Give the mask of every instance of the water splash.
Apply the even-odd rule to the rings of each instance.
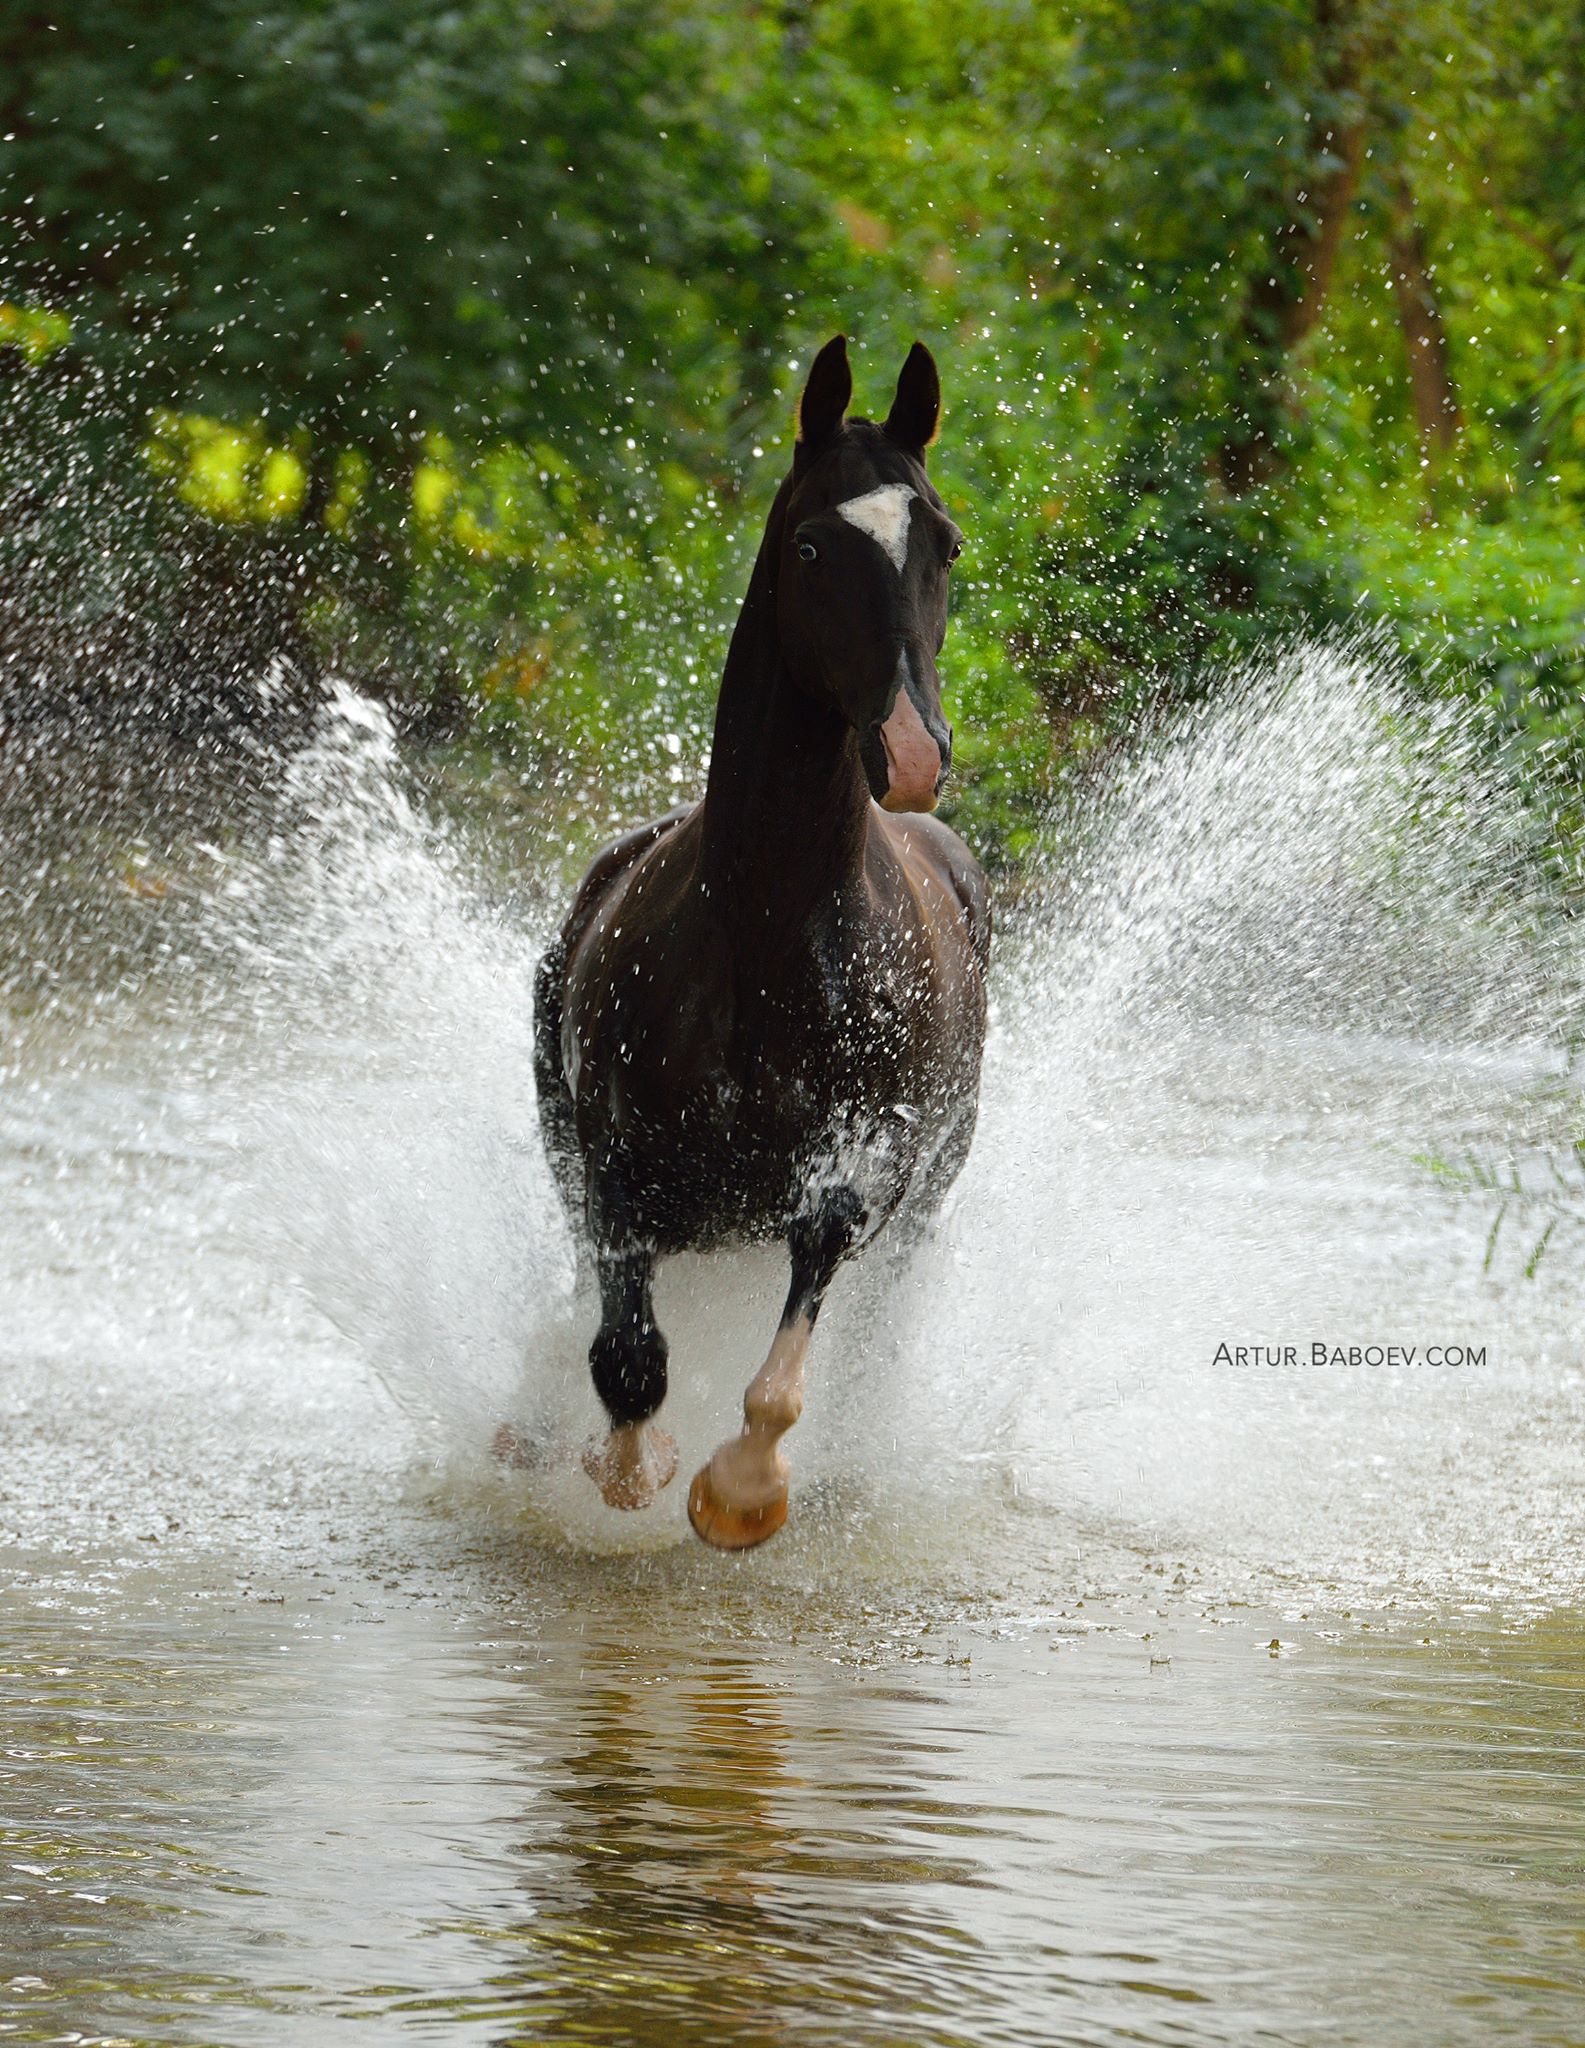
[[[1580,1107],[1569,1041],[1580,1014],[1581,945],[1529,861],[1525,820],[1458,706],[1418,707],[1379,648],[1305,646],[1223,674],[1203,707],[1145,751],[1068,832],[1004,982],[980,1139],[956,1205],[957,1283],[946,1290],[935,1355],[983,1352],[988,1331],[1015,1367],[983,1381],[1002,1403],[992,1435],[1021,1490],[1164,1544],[1222,1547],[1265,1569],[1348,1584],[1572,1584],[1577,1553],[1582,1394],[1572,1278],[1561,1260],[1528,1280],[1512,1258],[1486,1266],[1491,1205],[1432,1172],[1431,1161],[1568,1145]],[[1415,1351],[1413,1365],[1312,1364],[1324,1352]],[[1430,1366],[1431,1345],[1485,1353],[1482,1365]]]
[[[354,692],[335,690],[316,740],[291,767],[270,842],[211,898],[201,928],[216,1000],[204,1036],[208,1084],[233,1099],[249,1230],[263,1256],[289,1275],[423,1429],[428,1453],[465,1481],[478,1479],[498,1423],[506,1420],[537,1452],[534,1478],[508,1495],[585,1542],[674,1542],[684,1531],[681,1489],[643,1522],[615,1517],[594,1498],[575,1453],[602,1421],[586,1369],[596,1307],[542,1154],[532,1076],[532,973],[566,889],[554,870],[506,906],[483,895],[465,844],[407,794],[388,722]],[[672,1263],[657,1292],[674,1359],[668,1424],[704,1449],[731,1428],[745,1383],[770,1339],[785,1288],[784,1261],[769,1252]],[[881,1259],[830,1326],[873,1365],[889,1344],[874,1307],[893,1262]],[[808,1433],[814,1471],[833,1428]]]
[[[1551,1254],[1526,1278],[1531,1238],[1515,1223],[1487,1259],[1492,1193],[1426,1162],[1542,1160],[1570,1144],[1579,1107],[1570,1047],[1581,994],[1580,945],[1529,864],[1523,816],[1456,708],[1417,706],[1378,649],[1304,646],[1220,677],[1201,708],[1147,745],[1051,830],[1049,848],[1003,921],[980,1136],[945,1217],[913,1257],[876,1253],[840,1278],[815,1341],[810,1407],[793,1443],[801,1499],[841,1543],[936,1535],[1004,1558],[1058,1526],[1310,1587],[1559,1593],[1575,1584],[1584,1414],[1571,1260]],[[617,1548],[686,1540],[680,1487],[644,1518],[605,1511],[577,1468],[574,1449],[599,1420],[583,1361],[594,1318],[540,1152],[530,1059],[532,964],[570,881],[541,834],[511,890],[489,884],[466,833],[413,796],[382,714],[338,689],[315,735],[236,840],[208,848],[148,912],[163,934],[135,982],[137,1018],[163,1001],[161,1052],[192,1158],[194,1306],[164,1372],[172,1387],[243,1326],[248,1370],[303,1389],[355,1364],[375,1373],[411,1420],[426,1464],[562,1541]],[[785,1276],[777,1255],[671,1261],[658,1291],[675,1367],[667,1417],[690,1461],[726,1431],[774,1324]],[[1314,1343],[1415,1347],[1414,1366],[1310,1365]],[[543,1448],[542,1470],[500,1475],[486,1448],[504,1418]],[[69,1059],[89,1060],[117,1001],[95,1000],[95,1039],[61,1024]],[[1427,1367],[1430,1344],[1484,1352],[1481,1365]],[[1295,1351],[1292,1367],[1233,1363],[1238,1346]],[[220,1314],[216,1273],[256,1277]]]

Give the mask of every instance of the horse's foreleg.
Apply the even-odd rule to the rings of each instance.
[[[719,1448],[692,1481],[688,1506],[693,1529],[706,1541],[720,1548],[747,1548],[773,1535],[787,1518],[789,1470],[779,1442],[802,1414],[805,1355],[824,1296],[840,1263],[857,1240],[865,1222],[864,1206],[850,1189],[827,1192],[810,1216],[798,1219],[788,1236],[793,1269],[786,1305],[767,1360],[746,1391],[742,1432]]]
[[[598,1250],[596,1257],[602,1309],[601,1327],[590,1350],[593,1383],[610,1419],[611,1427],[603,1442],[591,1444],[584,1453],[584,1466],[610,1506],[626,1509],[645,1508],[674,1475],[677,1463],[676,1441],[650,1419],[664,1402],[667,1386],[667,1345],[654,1320],[652,1289],[654,1254],[647,1247]]]

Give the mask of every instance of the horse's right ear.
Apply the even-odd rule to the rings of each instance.
[[[916,340],[912,345],[899,377],[894,400],[885,424],[885,431],[891,439],[923,458],[924,452],[934,439],[938,428],[941,406],[940,382],[936,364],[928,348]]]
[[[846,337],[839,334],[826,343],[814,360],[798,407],[797,420],[797,444],[800,452],[813,453],[830,441],[840,427],[852,395],[852,375],[847,356]]]

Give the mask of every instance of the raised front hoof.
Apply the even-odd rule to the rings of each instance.
[[[749,1508],[731,1506],[719,1496],[712,1482],[710,1465],[706,1465],[696,1474],[690,1488],[688,1503],[689,1520],[696,1534],[710,1546],[725,1549],[750,1548],[767,1540],[784,1525],[788,1512],[788,1494],[786,1489],[765,1503]]]
[[[611,1430],[603,1441],[589,1444],[583,1452],[583,1467],[610,1507],[631,1511],[646,1508],[674,1477],[678,1466],[678,1448],[674,1437],[653,1423],[644,1423]]]

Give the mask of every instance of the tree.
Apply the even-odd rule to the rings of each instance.
[[[757,116],[754,67],[768,39],[750,23],[724,32],[704,10],[623,0],[593,7],[483,0],[440,11],[420,0],[331,0],[311,8],[230,0],[84,0],[57,24],[16,16],[0,44],[10,131],[0,209],[14,223],[9,292],[70,310],[76,339],[141,413],[163,404],[308,433],[315,451],[361,447],[380,470],[411,462],[420,435],[440,427],[472,439],[529,439],[550,429],[596,438],[638,394],[671,392],[716,319],[773,294],[790,254],[785,224],[799,215],[776,164],[743,172]]]
[[[226,535],[200,519],[156,549],[209,563],[208,582],[243,609],[266,588],[312,598],[358,586],[359,635],[381,665],[423,669],[410,613],[413,477],[435,435],[458,453],[551,441],[562,460],[622,491],[642,462],[633,420],[688,453],[710,446],[714,408],[781,334],[791,278],[822,217],[819,196],[774,143],[778,101],[765,87],[778,39],[758,18],[662,0],[468,0],[444,10],[420,1],[84,0],[56,21],[25,10],[0,27],[6,144],[0,156],[0,217],[9,223],[0,298],[66,314],[71,338],[41,367],[0,346],[0,358],[55,427],[119,445],[124,482],[160,415],[226,421],[289,453],[300,481],[290,513]],[[239,658],[257,662],[280,631],[280,605],[266,605]]]

